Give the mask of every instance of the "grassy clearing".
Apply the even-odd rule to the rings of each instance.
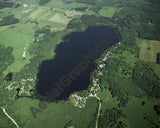
[[[60,23],[64,24],[68,24],[69,20],[68,18],[67,18],[63,15],[59,14],[55,14],[54,16],[49,19],[49,21]]]
[[[29,15],[29,18],[33,19],[37,19],[38,18],[48,11],[48,9],[46,8],[39,8],[33,12]]]
[[[24,24],[23,23],[19,23],[15,25],[15,30],[19,31],[29,36],[33,36],[35,31],[36,25],[37,24],[29,22]]]
[[[38,5],[39,4],[39,0],[14,0],[15,3],[24,4],[34,5]]]
[[[97,98],[89,98],[85,108],[82,109],[75,107],[71,101],[61,102],[57,104],[58,103],[53,103],[49,105],[48,106],[42,113],[37,114],[38,117],[32,120],[30,127],[35,127],[42,128],[46,127],[49,128],[53,128],[53,126],[56,128],[64,128],[64,125],[70,121],[73,120],[78,124],[80,128],[86,128],[89,122],[94,118],[93,115],[97,112],[96,108],[98,107],[98,103],[96,99]]]
[[[14,63],[11,64],[4,72],[4,74],[6,74],[10,72],[17,72],[21,70],[26,64],[30,62],[29,60],[31,57],[28,51],[27,51],[29,46],[32,42],[33,41],[33,37],[31,36],[26,35],[14,29],[8,29],[0,33],[0,43],[5,46],[9,46],[13,48],[13,54],[15,59]],[[24,50],[25,47],[27,47],[26,50],[26,57],[24,58],[22,57]],[[28,46],[25,45],[28,43]]]
[[[35,106],[33,107],[38,108],[38,104],[39,102],[38,100],[34,100],[27,98],[23,97],[25,98],[16,99],[18,100],[11,102],[10,101],[6,109],[7,113],[17,122],[20,127],[20,128],[22,127],[24,128],[28,128],[28,125],[30,125],[30,123],[33,117],[32,118],[32,114],[30,110],[30,107]]]
[[[159,53],[160,51],[160,41],[152,40],[142,40],[142,41],[140,49],[140,59],[144,61],[157,62],[157,53]]]
[[[134,66],[136,61],[139,60],[135,57],[136,56],[131,53],[132,52],[125,51],[122,53],[122,57],[123,56],[127,59],[125,59],[127,63],[132,64],[130,65]]]
[[[42,28],[46,26],[47,25],[51,26],[50,29],[52,31],[56,31],[60,30],[65,29],[66,25],[66,24],[57,23],[57,22],[46,21],[42,20],[38,20],[38,24],[39,22],[38,27],[41,28]]]
[[[98,93],[98,98],[99,96],[102,101],[102,104],[101,111],[105,111],[106,109],[111,108],[117,106],[118,102],[119,103],[116,99],[112,98],[112,96],[109,90],[107,89],[108,90],[100,91]]]
[[[142,118],[146,115],[153,118],[154,121],[158,119],[158,116],[154,110],[153,105],[154,104],[146,99],[141,99],[133,97],[132,97],[129,103],[125,109],[124,107],[124,111],[126,115],[129,125],[129,128],[150,128],[153,126],[146,120]],[[142,103],[144,100],[145,104],[143,106]]]
[[[48,20],[57,13],[54,11],[47,11],[45,14],[39,17],[39,20]]]
[[[0,33],[5,30],[9,27],[11,26],[1,26],[0,29]]]
[[[41,20],[39,21],[43,20],[46,21],[55,22],[63,24],[68,24],[68,23],[70,19],[63,15],[63,13],[62,15],[60,11],[53,11],[46,8],[40,8],[36,10],[29,15],[29,18],[33,19],[37,19],[38,21]]]
[[[133,84],[131,79],[130,79],[119,77],[116,78],[117,83],[119,83],[119,85],[123,90],[123,92],[127,92],[132,96],[140,96],[144,95],[144,92],[138,87]]]
[[[0,9],[0,13],[4,13],[2,12],[9,10],[11,8],[2,8],[4,9]]]
[[[7,8],[6,10],[2,10],[1,8],[0,17],[5,17],[12,14],[12,11],[15,9],[11,8]]]
[[[16,128],[16,127],[10,119],[5,115],[1,109],[0,110],[0,128],[10,128],[8,127],[12,128]]]
[[[100,10],[99,13],[101,16],[110,17],[112,17],[114,13],[116,10],[116,8],[110,7],[102,7],[104,8]]]

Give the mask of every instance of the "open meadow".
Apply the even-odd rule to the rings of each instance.
[[[141,60],[153,62],[155,62],[156,64],[157,60],[157,53],[160,53],[160,41],[152,40],[142,40],[142,42],[140,52],[140,56]]]

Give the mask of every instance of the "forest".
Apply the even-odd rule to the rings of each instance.
[[[52,0],[40,0],[39,3],[40,6],[42,6],[51,1]]]
[[[6,1],[0,1],[0,9],[2,9],[7,7],[11,7],[15,4],[14,3]]]
[[[12,15],[8,16],[7,16],[2,19],[2,21],[0,21],[0,26],[4,26],[7,25],[15,24],[19,22],[19,20]]]
[[[160,97],[160,89],[159,84],[160,86],[160,80],[155,74],[153,69],[152,68],[151,69],[149,65],[141,61],[137,61],[139,62],[136,62],[135,69],[134,67],[132,79],[135,84],[139,87],[146,92],[147,95],[152,97],[157,98],[159,99]]]
[[[12,55],[13,49],[14,48],[8,47],[7,48],[2,45],[0,45],[0,61],[1,59],[0,64],[0,85],[3,85],[1,84],[3,81],[3,77],[2,73],[8,66],[14,62],[14,56]]]
[[[115,108],[109,108],[111,109],[107,109],[105,112],[101,113],[101,115],[99,119],[99,122],[98,127],[101,128],[126,128],[127,126],[125,122],[125,118],[126,118],[121,110],[119,110]]]
[[[160,53],[157,53],[157,63],[160,64]]]

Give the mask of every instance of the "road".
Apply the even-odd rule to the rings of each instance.
[[[6,108],[0,107],[6,116],[15,124],[17,128],[20,128],[13,118],[7,114],[6,110],[4,109]]]

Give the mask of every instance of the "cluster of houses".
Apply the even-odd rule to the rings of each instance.
[[[97,93],[100,88],[99,79],[95,78],[97,79],[93,79],[93,85],[90,90],[87,97],[82,97],[77,94],[79,93],[75,93],[72,95],[70,97],[71,100],[74,101],[75,105],[75,107],[84,108],[86,104],[88,98],[90,97],[94,97],[98,99],[99,101],[100,99],[101,98],[97,97]],[[104,58],[103,57],[101,62],[104,62],[113,54],[113,50],[114,51],[118,48],[121,43],[120,41],[117,45],[108,51]],[[101,75],[103,75],[103,72],[102,74],[101,69],[105,67],[105,64],[103,63],[104,64],[100,64],[97,70],[98,70],[98,74]]]
[[[98,79],[94,79],[96,80],[93,79],[93,85],[91,88],[89,93],[87,97],[82,97],[77,94],[79,93],[76,93],[70,96],[70,100],[71,98],[75,103],[75,107],[84,108],[86,104],[88,98],[91,97],[97,97],[97,91],[98,91],[100,87],[98,83]]]

